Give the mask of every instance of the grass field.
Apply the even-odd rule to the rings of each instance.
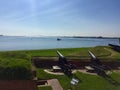
[[[38,87],[38,90],[52,90],[52,87],[50,86],[45,86],[41,87]]]
[[[70,58],[74,57],[91,59],[88,53],[88,50],[92,51],[98,58],[110,61],[120,61],[120,53],[113,50],[109,47],[99,46],[96,47],[88,48],[74,48],[58,49],[54,49],[36,50],[32,50],[14,51],[4,51],[0,52],[0,60],[25,60],[30,61],[33,56],[39,56],[46,57],[47,59],[51,58],[48,56],[52,56],[57,57],[57,55],[56,51],[58,50],[65,56]],[[77,87],[78,89],[79,90],[120,90],[120,72],[115,72],[111,74],[109,78],[104,78],[100,76],[91,75],[85,74],[78,72],[75,75],[74,73],[74,77],[77,77],[80,81],[80,82]],[[68,90],[66,89],[70,88],[70,84],[71,78],[65,75],[60,75],[60,76],[48,74],[43,71],[43,69],[38,68],[37,71],[37,77],[40,79],[50,79],[57,78],[64,89],[64,90]],[[51,90],[51,87],[42,87],[38,89],[41,90]],[[75,86],[71,86],[72,90],[75,90],[76,88]]]
[[[88,53],[88,50],[92,51],[96,56],[102,59],[111,60],[120,60],[120,53],[113,50],[109,47],[99,46],[95,47],[89,48],[73,48],[57,49],[53,49],[37,50],[32,50],[16,51],[8,51],[0,52],[0,58],[3,59],[3,58],[10,59],[12,58],[17,59],[25,59],[29,60],[34,56],[40,56],[44,57],[42,56],[48,56],[45,58],[49,58],[49,56],[52,56],[57,57],[57,55],[56,51],[59,50],[64,56],[72,58],[73,57],[78,57],[78,59],[80,58],[84,58],[89,59],[90,57]]]
[[[77,90],[120,90],[120,72],[114,72],[107,78],[103,78],[102,76],[98,76],[86,74],[80,72],[76,72],[78,73],[74,74],[74,77],[77,77],[79,80],[80,81],[77,87],[78,88]],[[68,90],[69,87],[70,89],[70,85],[71,77],[65,76],[67,75],[52,75],[47,73],[42,70],[44,69],[39,69],[41,68],[37,69],[37,77],[40,79],[48,79],[57,78],[62,86],[64,90]],[[71,86],[72,90],[76,90],[76,87],[77,86]]]

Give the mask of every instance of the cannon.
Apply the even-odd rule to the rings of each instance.
[[[72,75],[72,71],[71,68],[72,70],[75,66],[74,65],[69,63],[66,58],[67,57],[65,57],[58,51],[57,50],[58,58],[58,65],[62,70],[65,74],[70,75]]]
[[[91,58],[91,62],[90,67],[92,67],[97,74],[102,75],[106,75],[106,71],[110,71],[111,73],[111,68],[109,66],[103,65],[101,61],[90,51],[88,51]]]
[[[120,46],[118,45],[110,44],[108,45],[112,47],[112,49],[113,49],[119,52],[120,52]]]

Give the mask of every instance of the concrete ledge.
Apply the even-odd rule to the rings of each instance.
[[[62,71],[60,67],[58,66],[53,66],[53,72],[61,72]]]

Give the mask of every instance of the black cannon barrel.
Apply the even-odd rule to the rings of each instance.
[[[109,44],[108,45],[110,46],[115,50],[119,52],[120,52],[120,46],[119,45]]]
[[[102,64],[98,58],[90,51],[88,51],[90,55],[92,64],[98,65],[102,65]]]
[[[57,50],[58,57],[59,55],[59,60],[58,64],[61,65],[68,64],[67,59],[58,51]]]
[[[58,56],[62,58],[66,58],[58,51],[57,52]]]
[[[92,59],[97,59],[97,57],[90,51],[88,51]]]

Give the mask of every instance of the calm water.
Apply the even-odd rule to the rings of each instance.
[[[57,41],[57,37],[16,37],[4,36],[0,36],[0,51],[17,50],[27,50],[40,49],[44,49],[59,48],[68,48],[83,47],[88,47],[99,46],[97,45],[102,46],[106,46],[110,43],[115,44],[119,44],[119,40],[117,39],[105,39],[89,38],[60,38],[62,39],[61,41]]]

